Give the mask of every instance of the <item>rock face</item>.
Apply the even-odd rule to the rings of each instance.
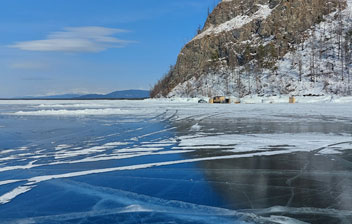
[[[211,74],[223,77],[234,71],[245,74],[259,72],[263,74],[265,70],[277,71],[280,66],[276,63],[285,57],[288,53],[293,51],[311,37],[310,28],[327,20],[325,16],[346,10],[347,4],[346,0],[222,0],[209,16],[203,28],[196,37],[186,44],[179,55],[175,66],[171,68],[169,73],[157,84],[152,92],[152,97],[169,96],[175,88],[191,80],[187,85],[204,85],[204,77]],[[237,82],[237,91],[235,87],[226,94],[238,95],[241,84]],[[209,95],[209,89],[214,92],[217,86],[207,84],[208,93],[197,93],[197,95]],[[184,95],[189,95],[192,90],[184,90]],[[256,82],[264,77],[256,77]],[[183,87],[186,88],[197,88],[194,86]],[[195,80],[203,79],[197,84]]]

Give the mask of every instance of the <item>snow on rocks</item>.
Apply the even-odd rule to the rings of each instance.
[[[202,38],[206,36],[214,34],[218,34],[222,32],[227,32],[236,29],[238,29],[247,24],[255,20],[260,19],[265,19],[271,14],[272,10],[273,9],[270,9],[268,5],[256,5],[259,6],[259,10],[251,16],[245,15],[240,15],[236,17],[231,20],[217,26],[212,26],[203,32],[196,36],[193,40],[201,39]],[[228,0],[224,2],[231,2]]]

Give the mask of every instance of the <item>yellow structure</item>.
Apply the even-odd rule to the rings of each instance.
[[[210,104],[225,104],[225,103],[229,104],[231,103],[230,99],[223,96],[218,96],[211,98],[209,101]]]
[[[295,104],[296,102],[296,98],[293,96],[292,95],[289,99],[289,103],[291,104]]]
[[[217,96],[213,98],[213,103],[225,103],[226,99],[224,96]]]

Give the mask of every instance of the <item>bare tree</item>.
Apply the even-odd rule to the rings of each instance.
[[[262,71],[262,69],[259,64],[256,64],[253,70],[254,77],[256,86],[256,94],[260,94],[260,93],[262,89],[261,76],[260,78]]]
[[[292,69],[296,67],[297,65],[298,71],[299,79],[300,83],[302,81],[303,71],[303,64],[302,57],[301,53],[300,53],[296,51],[293,52],[292,67],[293,67]]]
[[[350,70],[352,63],[352,29],[346,33],[344,48],[345,57],[345,61],[347,80],[347,94],[350,95],[352,94],[351,89],[351,77]]]
[[[244,95],[244,87],[242,81],[242,76],[240,71],[235,70],[235,73],[237,76],[236,82],[237,90],[239,97],[243,97]]]
[[[310,72],[310,78],[311,82],[316,82],[317,80],[316,81],[317,76],[316,71],[316,37],[314,29],[313,30],[312,35],[310,43],[310,68],[309,66]]]
[[[246,76],[248,80],[248,92],[247,92],[249,96],[252,92],[251,91],[252,87],[250,86],[252,86],[251,81],[251,67],[250,63],[247,63],[245,66],[245,70]]]
[[[230,87],[229,89],[230,83],[230,75],[229,74],[225,74],[225,84],[226,94],[227,96],[231,94],[230,91]]]
[[[343,24],[342,9],[342,5],[341,0],[338,0],[337,5],[338,3],[338,8],[337,17],[338,21],[337,32],[336,31],[337,35],[338,53],[338,59],[340,59],[341,65],[341,80],[344,81],[344,62],[343,43]]]
[[[185,92],[188,97],[190,97],[193,90],[192,84],[188,81],[186,84],[185,88]]]

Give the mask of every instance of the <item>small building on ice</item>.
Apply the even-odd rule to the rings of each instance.
[[[226,104],[224,103],[228,104],[231,103],[230,99],[225,97],[226,96],[215,96],[217,97],[210,98],[209,103],[214,104]]]
[[[296,103],[296,99],[295,96],[290,96],[289,99],[289,103],[291,104],[295,104]]]

